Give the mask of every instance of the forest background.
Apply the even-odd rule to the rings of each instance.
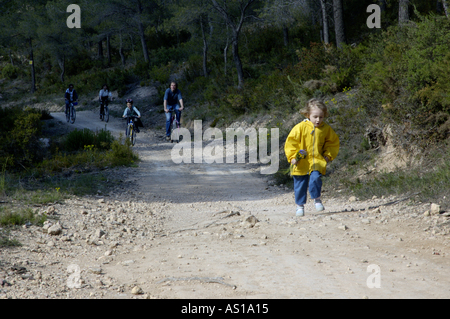
[[[215,127],[224,127],[236,121],[244,121],[251,125],[265,118],[264,126],[280,128],[282,142],[296,122],[302,119],[298,112],[309,98],[322,98],[329,107],[330,115],[327,121],[341,137],[341,153],[325,177],[330,190],[342,189],[363,198],[393,194],[414,194],[417,201],[437,201],[444,206],[448,204],[450,165],[447,154],[450,129],[450,27],[447,0],[152,0],[77,1],[80,11],[80,28],[69,28],[67,8],[73,0],[33,1],[0,0],[0,104],[0,163],[2,167],[0,190],[6,195],[17,178],[24,180],[48,178],[71,169],[78,172],[80,161],[92,168],[110,165],[128,165],[137,159],[129,145],[117,142],[106,132],[75,132],[44,150],[38,140],[44,137],[42,127],[49,112],[33,106],[63,95],[69,83],[74,83],[84,108],[98,106],[88,96],[95,96],[105,82],[121,98],[135,86],[158,86],[159,100],[151,103],[160,104],[171,77],[175,74],[186,103],[185,121],[200,119]],[[407,156],[406,165],[393,164],[394,169],[379,171],[373,170],[388,143],[395,154]],[[376,3],[380,9],[380,28],[369,28],[367,7]],[[275,176],[276,183],[290,185],[290,180],[284,171],[288,166],[281,151],[282,168]],[[142,105],[144,111],[153,105]]]

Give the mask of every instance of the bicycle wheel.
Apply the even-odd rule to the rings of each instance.
[[[131,135],[130,137],[131,143],[134,147],[136,140],[136,134],[134,129],[132,126],[131,131]]]
[[[180,126],[181,128],[180,122],[177,121],[177,129],[176,127],[177,133],[177,143],[179,143],[181,139],[180,132]]]
[[[131,126],[129,123],[126,129],[126,139],[129,139],[130,137],[131,130]]]
[[[103,118],[105,121],[106,122],[110,121],[109,120],[109,110],[107,106],[105,106],[104,109],[104,114]]]
[[[76,117],[76,112],[74,106],[72,105],[70,109],[70,122],[72,125],[75,121]]]
[[[70,120],[70,107],[68,108],[66,108],[66,114],[65,112],[66,117],[66,121],[69,122]]]
[[[129,139],[132,145],[134,146],[135,144],[135,133],[136,135],[134,128],[132,124],[128,124],[126,131],[126,139]]]
[[[177,129],[178,125],[178,123],[176,119],[176,116],[174,116],[172,120],[171,127],[171,142],[172,144],[175,140],[178,144],[179,140],[179,130]]]

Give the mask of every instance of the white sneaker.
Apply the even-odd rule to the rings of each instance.
[[[321,201],[319,200],[317,201],[315,201],[315,207],[317,211],[323,211],[325,209]]]
[[[303,217],[304,215],[304,206],[297,206],[296,215],[298,217]]]

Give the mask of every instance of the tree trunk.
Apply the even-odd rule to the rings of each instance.
[[[206,37],[206,33],[204,29],[205,28],[204,23],[204,16],[202,15],[201,19],[200,17],[200,22],[202,34],[203,44],[203,69],[204,77],[208,77],[208,73],[207,63],[208,47],[208,43]]]
[[[329,31],[327,14],[326,9],[326,0],[320,0],[321,9],[322,13],[323,35],[323,40],[325,44],[329,44]]]
[[[137,1],[137,7],[138,19],[137,19],[139,34],[141,42],[144,57],[144,61],[147,63],[149,63],[150,59],[149,58],[148,48],[145,39],[145,32],[143,24],[141,20],[141,15],[143,10],[142,8],[141,1]]]
[[[111,52],[110,39],[110,35],[108,34],[106,39],[107,49],[107,53],[108,65],[112,64],[111,63]]]
[[[123,50],[123,42],[122,35],[121,33],[119,34],[120,38],[120,43],[119,54],[121,58],[122,66],[125,66],[125,56]]]
[[[287,26],[285,24],[283,27],[283,34],[284,46],[287,47],[288,47],[289,43],[289,30]]]
[[[31,83],[31,93],[35,93],[36,89],[35,71],[34,62],[33,49],[32,42],[32,38],[29,39],[30,48],[30,52],[31,68],[31,78],[32,76]]]
[[[447,18],[449,17],[449,9],[447,0],[442,0],[442,4],[443,6],[444,12]]]
[[[60,58],[58,59],[58,63],[60,67],[61,71],[60,78],[62,83],[63,82],[64,83],[65,66],[65,56],[63,55],[62,59]]]
[[[232,48],[233,58],[235,63],[238,79],[238,88],[242,88],[243,86],[244,80],[244,76],[242,63],[239,55],[238,48],[238,36],[236,33],[233,37],[232,42]]]
[[[335,26],[336,42],[336,47],[341,48],[343,44],[346,44],[345,29],[344,27],[343,10],[342,0],[333,0],[333,10]]]
[[[9,54],[11,65],[14,66],[14,62],[11,49],[9,49]]]
[[[99,59],[103,59],[103,48],[102,41],[101,39],[98,43],[98,57]]]
[[[147,63],[149,63],[149,57],[148,48],[146,43],[145,38],[144,28],[142,22],[139,21],[138,23],[139,33],[140,38],[143,52],[144,57],[144,61]]]
[[[136,66],[137,62],[137,59],[135,50],[134,46],[134,42],[133,37],[130,33],[131,45],[134,59],[134,63]]]
[[[409,20],[409,13],[408,8],[409,0],[400,0],[399,3],[399,24],[401,25],[407,23]]]
[[[232,47],[233,57],[235,64],[238,77],[238,87],[240,90],[243,86],[244,80],[242,63],[240,59],[238,49],[238,45],[239,35],[243,24],[245,19],[245,13],[249,6],[256,0],[249,0],[241,2],[239,8],[240,12],[240,16],[238,17],[234,15],[229,12],[225,1],[225,6],[223,7],[218,4],[216,0],[211,0],[213,6],[223,17],[227,24],[232,30]]]
[[[227,74],[227,53],[229,45],[228,41],[228,37],[227,40],[227,42],[225,47],[224,50],[224,76],[228,75]]]

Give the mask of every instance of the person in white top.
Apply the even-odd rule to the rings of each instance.
[[[107,106],[109,105],[109,101],[112,99],[112,95],[107,85],[105,83],[99,93],[100,111],[100,118],[101,120],[104,111],[104,107],[105,105]]]

